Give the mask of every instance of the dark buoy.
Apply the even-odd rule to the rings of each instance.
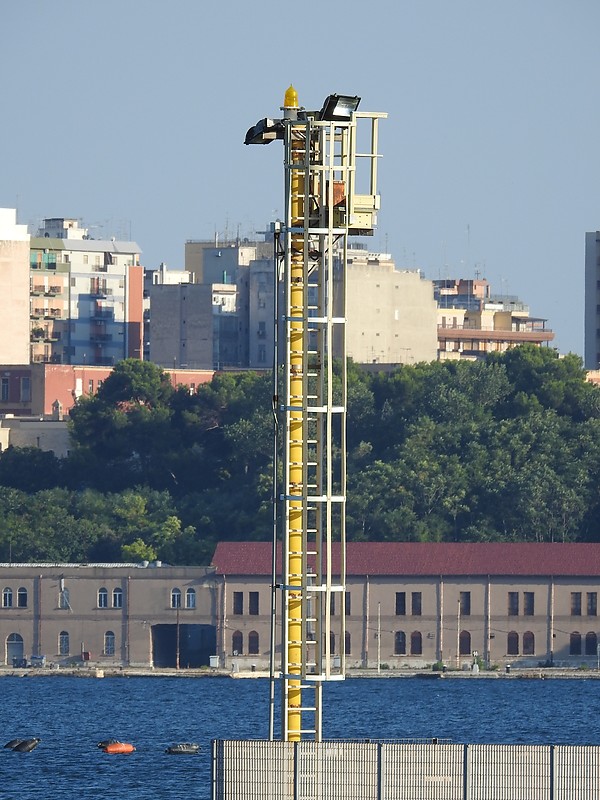
[[[19,738],[16,738],[11,740],[4,745],[4,748],[8,749],[12,749],[22,742],[23,740]]]
[[[108,745],[115,744],[119,743],[119,740],[114,738],[108,738],[110,739],[103,740],[99,742],[98,741],[97,747],[101,749],[105,749]]]
[[[166,748],[165,753],[170,754],[198,754],[200,751],[200,745],[196,743],[179,743],[170,746]]]
[[[32,738],[23,740],[13,747],[13,752],[29,752],[36,748],[41,740],[40,738]]]

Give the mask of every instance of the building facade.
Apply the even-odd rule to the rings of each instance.
[[[0,565],[1,602],[0,607],[0,638],[5,646],[0,654],[2,663],[9,666],[39,660],[64,666],[89,662],[105,666],[198,667],[208,662],[215,650],[216,585],[210,568],[167,567],[160,564],[80,565],[67,564],[45,565],[5,565]]]
[[[585,241],[584,314],[584,367],[589,370],[597,370],[600,366],[600,231],[586,233]]]
[[[30,238],[25,225],[16,224],[16,211],[12,209],[0,209],[0,295],[2,299],[2,313],[0,317],[0,362],[13,365],[29,363],[29,334],[30,328],[29,313],[29,242]]]
[[[345,641],[330,640],[332,658],[344,655],[347,668],[425,669],[437,663],[455,669],[470,668],[475,658],[488,667],[522,666],[597,667],[599,653],[600,544],[488,543],[348,543],[346,592],[332,595],[333,614],[345,614]],[[268,668],[270,653],[271,588],[271,544],[254,542],[223,542],[217,546],[210,567],[175,567],[159,564],[77,565],[72,564],[0,565],[0,663],[11,666],[14,659],[42,658],[60,664],[89,662],[104,665],[184,667],[217,666],[237,671]],[[276,664],[281,651],[281,609],[277,607]],[[339,547],[333,545],[333,563],[339,565]]]
[[[600,588],[600,544],[492,544],[364,543],[348,543],[346,597],[332,596],[333,611],[346,617],[345,642],[330,641],[334,658],[344,652],[347,668],[423,668],[438,662],[452,668],[470,667],[476,654],[486,666],[525,665],[596,666],[600,633],[597,601]],[[223,659],[233,659],[242,664],[268,662],[269,640],[271,545],[264,543],[219,543],[212,560],[222,583],[222,614],[216,636]],[[333,558],[339,562],[339,547],[333,544]],[[276,639],[279,651],[280,627]]]
[[[133,242],[91,239],[86,228],[80,228],[77,219],[51,218],[45,220],[37,235],[30,240],[31,315],[31,363],[86,364],[109,367],[126,357],[143,358],[143,269],[140,264],[140,248]]]
[[[503,352],[512,347],[527,343],[540,346],[549,344],[554,338],[554,333],[546,327],[546,319],[530,317],[528,306],[521,302],[518,297],[493,295],[487,279],[446,279],[433,281],[434,293],[438,308],[437,332],[439,360],[460,359],[481,359],[491,352]]]

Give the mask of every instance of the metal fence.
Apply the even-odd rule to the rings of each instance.
[[[440,742],[427,744],[382,742],[303,741],[299,742],[218,740],[213,742],[212,785],[212,800],[600,800],[600,746],[486,745],[451,744]]]

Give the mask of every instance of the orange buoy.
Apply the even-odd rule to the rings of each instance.
[[[132,744],[128,743],[115,742],[108,744],[103,748],[102,748],[104,752],[111,754],[128,754],[134,752],[135,748]]]

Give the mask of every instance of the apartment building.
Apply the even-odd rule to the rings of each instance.
[[[433,281],[434,293],[438,308],[437,329],[439,360],[458,359],[482,359],[490,352],[503,352],[512,347],[526,343],[540,346],[549,344],[554,338],[554,333],[546,327],[547,320],[530,316],[529,308],[515,296],[493,295],[487,279],[446,279]]]
[[[61,218],[46,218],[36,236],[30,239],[30,331],[32,363],[87,364],[99,366],[111,366],[126,357],[142,358],[142,342],[143,322],[143,271],[139,261],[141,251],[135,242],[91,239],[87,229],[79,226],[78,219]]]

